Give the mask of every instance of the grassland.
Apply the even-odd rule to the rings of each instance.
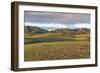
[[[56,33],[49,32],[41,34],[25,33],[25,42],[24,42],[25,44],[24,49],[25,47],[24,52],[24,60],[27,61],[33,61],[48,60],[54,60],[69,59],[80,59],[89,58],[90,56],[90,44],[89,33],[74,34],[62,33],[63,32]]]
[[[90,49],[89,42],[90,41],[64,41],[60,42],[50,42],[38,43],[34,44],[33,42],[33,44],[29,44],[25,45],[25,61],[29,61],[40,60],[50,60],[65,59],[78,59],[82,58],[80,59],[85,58],[89,58],[90,54],[90,50],[89,47]]]

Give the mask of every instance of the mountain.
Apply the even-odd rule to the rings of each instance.
[[[36,33],[44,33],[48,32],[53,33],[65,33],[66,34],[75,33],[79,34],[80,33],[89,33],[90,31],[90,29],[86,28],[81,28],[71,29],[67,28],[63,29],[58,29],[51,31],[49,31],[45,29],[39,27],[33,26],[24,26],[24,30],[25,32]]]
[[[49,32],[54,33],[59,33],[72,34],[83,34],[91,32],[90,31],[90,29],[86,28],[81,28],[71,29],[65,28],[67,29],[59,29],[52,31]]]
[[[58,30],[54,30],[50,32],[57,33],[67,33],[71,31],[68,29],[56,29]]]
[[[77,34],[85,34],[90,33],[90,29],[86,28],[76,28],[78,29],[74,29],[70,30]]]
[[[38,27],[32,26],[24,26],[24,32],[35,33],[45,33],[49,31]]]
[[[46,30],[38,27],[29,26],[25,26],[24,30],[25,28],[24,32],[25,30],[25,43],[31,43],[46,42],[50,42],[65,41],[69,41],[84,40],[90,40],[90,29],[84,28],[71,29],[65,28],[67,29],[59,29],[51,31]],[[36,34],[33,34],[34,33]]]

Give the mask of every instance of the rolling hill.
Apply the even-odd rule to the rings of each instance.
[[[61,41],[69,41],[84,40],[90,40],[89,32],[90,30],[85,28],[71,29],[58,29],[53,31],[49,31],[38,27],[35,27],[31,26],[33,27],[27,26],[25,26],[25,44],[30,43],[46,42],[51,42],[56,41],[54,42]]]
[[[50,60],[54,60],[71,59],[83,59],[90,58],[90,30],[86,28],[69,29],[68,28],[66,29],[59,29],[51,31],[46,30],[38,27],[35,27],[25,26],[24,37],[24,61],[35,61]]]
[[[24,26],[24,32],[29,33],[45,33],[49,31],[38,27],[32,26]]]

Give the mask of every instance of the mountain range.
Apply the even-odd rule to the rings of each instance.
[[[49,31],[45,29],[39,27],[33,26],[24,26],[24,32],[35,33],[42,33],[40,34],[44,33],[48,33],[46,32],[53,33],[67,33],[65,34],[70,33],[74,33],[72,34],[77,33],[89,33],[90,31],[90,29],[88,28],[81,28],[71,29],[67,28],[63,29],[58,29],[51,31]]]
[[[24,32],[35,33],[45,33],[49,31],[38,27],[32,26],[24,26]]]

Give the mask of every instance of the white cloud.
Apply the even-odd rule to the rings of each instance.
[[[53,29],[60,29],[67,28],[67,25],[61,24],[49,23],[48,24],[44,23],[45,24],[41,23],[35,23],[29,22],[25,22],[25,26],[34,26],[46,29],[47,28],[49,31],[50,29],[51,27],[51,31]],[[48,29],[48,28],[49,28],[49,29]]]
[[[90,24],[85,24],[87,23],[82,24],[84,23],[76,24],[62,24],[48,23],[49,24],[43,23],[45,24],[41,23],[35,23],[29,22],[25,22],[25,26],[34,26],[42,28],[47,30],[50,31],[58,29],[71,28],[69,29],[82,28],[90,28]]]
[[[83,23],[85,24],[81,23],[79,24],[75,24],[74,23],[73,28],[90,28],[90,24]]]

